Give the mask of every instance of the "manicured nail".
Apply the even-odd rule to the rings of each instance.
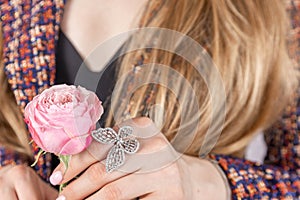
[[[63,177],[62,178],[62,173],[59,171],[57,171],[53,173],[50,177],[50,183],[53,185],[57,185],[61,182]],[[61,200],[63,199],[58,199]]]
[[[66,197],[62,195],[60,196],[55,200],[66,200]]]

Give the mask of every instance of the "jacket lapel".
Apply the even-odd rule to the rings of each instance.
[[[1,0],[0,3],[3,37],[3,57],[5,72],[14,94],[18,105],[20,106],[22,111],[28,102],[36,95],[45,89],[54,84],[55,78],[55,48],[58,38],[59,26],[61,21],[65,0]]]

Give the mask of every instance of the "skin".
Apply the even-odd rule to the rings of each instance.
[[[0,171],[0,189],[1,199],[10,200],[25,200],[29,199],[34,200],[51,200],[56,199],[58,192],[53,188],[40,179],[40,177],[30,167],[23,165],[16,166],[9,166],[3,167]]]
[[[140,143],[140,150],[135,154],[130,156],[126,153],[126,163],[118,170],[108,174],[105,170],[104,160],[111,145],[105,145],[94,141],[90,147],[85,151],[77,155],[72,156],[70,163],[70,167],[66,172],[61,183],[65,183],[73,179],[79,174],[81,174],[67,186],[60,195],[68,199],[77,199],[100,200],[104,199],[117,200],[123,200],[134,199],[138,197],[145,200],[170,199],[176,199],[180,200],[189,199],[216,199],[221,200],[226,198],[225,184],[217,170],[209,161],[190,156],[182,155],[177,159],[173,159],[178,155],[165,138],[162,133],[158,133],[151,137],[146,139],[139,139]],[[138,118],[134,120],[134,125],[130,124],[133,128],[153,126],[153,122],[147,118]],[[143,161],[142,157],[136,156],[150,154],[155,152],[160,152],[151,158],[152,160]],[[65,169],[61,163],[53,172],[59,171],[64,173]],[[145,168],[155,162],[159,163],[150,170]],[[159,150],[167,147],[168,151],[163,152]],[[122,126],[129,124],[126,121]]]
[[[100,72],[106,64],[125,41],[115,41],[115,45],[105,49],[92,58],[88,57],[96,48],[107,40],[117,35],[128,31],[134,28],[138,27],[138,22],[141,12],[147,1],[148,0],[128,0],[124,1],[120,0],[112,0],[108,1],[104,0],[88,0],[88,4],[86,0],[68,0],[66,4],[63,19],[61,25],[61,29],[70,41],[82,58],[84,58],[87,65],[90,70]]]

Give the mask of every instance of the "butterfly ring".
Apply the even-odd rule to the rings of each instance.
[[[92,131],[92,137],[97,141],[103,144],[113,144],[113,146],[110,150],[106,159],[106,163],[105,164],[107,173],[108,172],[109,173],[117,169],[122,166],[125,162],[125,153],[129,154],[133,154],[137,152],[139,148],[139,142],[133,135],[133,128],[129,126],[124,126],[119,129],[118,133],[117,133],[111,128],[100,128],[96,130]]]

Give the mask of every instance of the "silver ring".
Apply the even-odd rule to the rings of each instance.
[[[125,162],[125,153],[132,154],[136,153],[138,151],[139,147],[139,142],[133,135],[133,128],[130,126],[124,126],[119,129],[118,133],[117,133],[111,128],[100,128],[96,130],[92,131],[92,136],[96,141],[101,143],[104,144],[113,144],[113,146],[110,150],[107,156],[105,166],[106,164],[106,172],[110,173],[111,172],[121,167]]]

